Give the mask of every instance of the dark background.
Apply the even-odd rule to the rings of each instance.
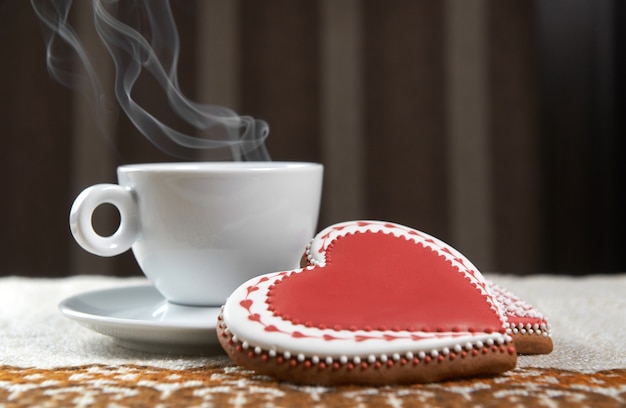
[[[523,274],[540,273],[573,274],[622,272],[626,270],[624,199],[624,105],[625,5],[619,0],[531,1],[507,1],[487,0],[485,27],[488,145],[493,228],[493,259],[487,266],[495,272]],[[465,251],[462,242],[455,242],[449,208],[449,144],[444,136],[451,126],[446,109],[446,5],[445,1],[365,0],[358,3],[362,31],[358,65],[362,68],[361,91],[364,195],[358,211],[345,211],[339,220],[327,210],[328,204],[343,198],[326,194],[319,226],[352,218],[384,219],[409,225],[433,234]],[[115,180],[114,166],[125,163],[175,160],[149,144],[122,114],[115,124],[114,139],[107,142],[113,159],[107,179],[94,179],[75,184],[77,170],[72,149],[76,119],[71,108],[79,96],[53,81],[46,71],[43,37],[36,17],[28,1],[0,1],[0,140],[0,172],[3,176],[0,197],[0,275],[59,276],[100,271],[79,269],[74,261],[78,251],[66,223],[73,197],[87,185]],[[274,160],[300,160],[326,162],[321,123],[324,76],[321,67],[321,1],[295,0],[240,1],[238,9],[238,112],[264,119],[272,126],[267,146]],[[199,41],[198,1],[173,1],[181,39],[180,85],[192,97],[203,74],[198,72],[196,51]],[[92,265],[108,265],[106,274],[135,275],[140,273],[129,253],[113,259],[92,258]],[[159,91],[148,81],[137,88],[138,95],[148,99]],[[325,178],[341,177],[330,169]]]

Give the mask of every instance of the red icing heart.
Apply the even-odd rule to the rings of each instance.
[[[304,324],[308,326],[341,330],[469,331],[493,332],[502,330],[502,321],[486,296],[443,256],[422,244],[381,232],[360,232],[337,238],[326,250],[326,264],[287,275],[275,283],[268,293],[267,302],[276,315],[295,324]]]

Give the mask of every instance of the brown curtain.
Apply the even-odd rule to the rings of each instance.
[[[364,218],[389,220],[422,229],[458,247],[482,270],[509,273],[587,273],[623,270],[623,218],[620,214],[619,187],[625,173],[620,161],[619,114],[608,117],[603,112],[623,106],[623,83],[600,83],[608,94],[587,95],[607,68],[612,79],[623,62],[623,29],[615,15],[625,15],[618,1],[578,1],[570,20],[557,18],[560,9],[546,1],[446,0],[419,1],[409,0],[283,0],[243,1],[202,0],[171,2],[181,37],[180,83],[187,95],[199,101],[231,107],[238,112],[267,120],[271,130],[267,145],[273,160],[303,160],[324,162],[326,173],[320,227],[343,220]],[[130,253],[110,260],[86,254],[72,241],[66,221],[72,199],[87,185],[115,180],[115,166],[126,163],[175,160],[152,146],[123,115],[97,127],[82,98],[51,80],[46,71],[44,46],[39,25],[28,1],[0,2],[0,73],[5,82],[0,97],[1,168],[4,179],[0,208],[4,221],[0,231],[0,275],[61,276],[75,274],[140,275]],[[113,69],[91,28],[88,2],[77,2],[72,19],[97,59],[104,86],[111,83]],[[166,121],[176,121],[172,114],[159,105],[160,91],[148,77],[135,90]],[[95,222],[104,230],[114,230],[117,215],[111,209],[100,212]],[[574,46],[568,42],[567,29],[580,36]],[[606,51],[597,61],[596,49]]]

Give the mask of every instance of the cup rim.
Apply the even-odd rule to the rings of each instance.
[[[319,168],[323,167],[322,163],[298,161],[203,161],[197,162],[165,162],[143,163],[127,164],[118,166],[118,170],[124,172],[194,172],[217,171],[223,172],[276,171],[292,170],[314,168]]]

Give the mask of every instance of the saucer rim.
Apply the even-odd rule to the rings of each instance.
[[[71,302],[76,302],[86,297],[105,294],[109,292],[129,292],[150,290],[160,297],[161,301],[165,300],[151,284],[139,284],[137,285],[114,287],[86,291],[67,297],[59,302],[58,307],[59,311],[65,316],[73,320],[90,324],[97,322],[105,323],[109,325],[115,325],[119,327],[126,327],[131,326],[136,327],[140,326],[147,329],[155,329],[177,331],[183,330],[198,331],[215,330],[217,326],[217,312],[215,321],[210,320],[195,322],[171,322],[153,321],[142,319],[136,319],[96,314],[80,310],[80,308],[73,306]],[[210,311],[219,312],[222,306],[211,306],[205,307],[177,305],[176,306],[185,308],[204,309],[208,312]]]

